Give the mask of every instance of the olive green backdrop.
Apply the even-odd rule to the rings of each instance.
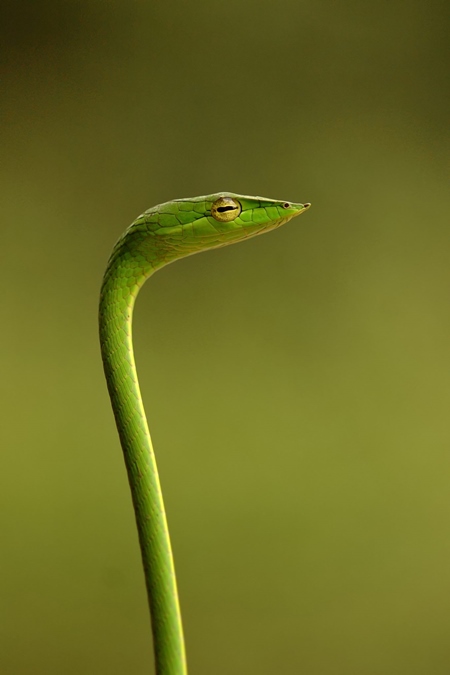
[[[138,367],[161,473],[176,558],[191,675],[444,675],[450,671],[450,367],[449,2],[432,1],[230,0],[226,1],[116,2],[7,2],[3,4],[1,177],[2,181],[1,274],[0,672],[5,675],[143,675],[153,672],[144,586],[126,477],[100,364],[96,320],[98,291],[106,259],[118,235],[143,209],[169,199],[226,190],[313,203],[312,210],[281,230],[240,245],[189,258],[160,271],[145,288],[137,304],[135,331]]]

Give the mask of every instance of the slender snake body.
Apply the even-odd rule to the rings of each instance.
[[[157,675],[187,675],[183,635],[173,560],[162,494],[151,440],[139,387],[132,344],[132,316],[135,299],[144,282],[159,268],[180,258],[202,251],[227,245],[275,229],[309,208],[310,204],[298,204],[229,193],[220,193],[201,197],[171,201],[149,209],[135,220],[115,245],[104,276],[101,292],[99,314],[101,351],[107,383],[125,460],[136,518],[150,610]]]

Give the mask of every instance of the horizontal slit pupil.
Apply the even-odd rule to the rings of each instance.
[[[224,206],[222,207],[218,207],[217,210],[219,212],[224,212],[232,210],[234,210],[238,207],[232,206]]]

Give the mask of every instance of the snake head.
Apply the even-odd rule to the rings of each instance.
[[[180,200],[177,204],[181,209],[186,208],[190,203],[193,208],[193,220],[194,230],[200,237],[204,234],[209,238],[217,234],[228,243],[268,231],[280,226],[309,208],[310,204],[298,204],[284,201],[240,195],[232,193],[223,192],[192,200]]]
[[[271,230],[281,226],[310,207],[310,203],[302,204],[223,192],[198,198],[177,200],[160,206],[160,234],[177,240],[177,245],[192,249],[192,253],[211,248],[227,245]],[[167,223],[165,216],[171,214],[178,221],[176,224],[171,216]],[[165,230],[165,221],[170,229]],[[172,232],[170,225],[176,226]]]
[[[171,201],[149,209],[136,220],[125,234],[125,241],[129,243],[131,248],[143,256],[154,269],[180,258],[209,249],[221,247],[276,229],[298,215],[309,209],[310,203],[303,204],[242,195],[225,192],[205,196]]]

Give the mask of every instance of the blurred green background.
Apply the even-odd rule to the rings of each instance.
[[[9,2],[3,3],[2,90],[1,400],[0,569],[0,672],[5,675],[143,675],[152,671],[147,610],[138,548],[126,477],[103,377],[97,338],[97,299],[103,270],[115,239],[142,210],[168,199],[226,190],[313,203],[310,211],[281,230],[236,246],[185,259],[159,272],[145,287],[136,307],[135,334],[138,367],[160,468],[176,558],[191,674],[438,675],[450,672],[450,402],[449,137],[450,5],[445,1],[259,0],[143,2]]]

